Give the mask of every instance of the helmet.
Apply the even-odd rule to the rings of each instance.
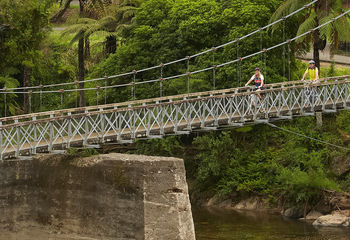
[[[255,70],[259,70],[260,72],[260,68],[258,67],[256,67]]]
[[[315,64],[315,62],[316,61],[313,60],[309,61],[309,64]]]

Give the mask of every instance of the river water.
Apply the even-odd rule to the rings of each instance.
[[[262,212],[225,210],[213,208],[205,209],[207,208],[193,208],[193,215],[197,240],[280,240],[284,239],[289,240],[350,240],[350,228],[336,227],[331,228],[327,227],[317,228],[313,227],[311,223],[307,223],[299,220],[286,219],[278,214],[273,214]]]

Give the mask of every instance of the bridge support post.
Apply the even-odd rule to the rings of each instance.
[[[223,99],[224,98],[220,98],[215,100],[214,99],[212,100],[213,102],[214,119],[214,127],[218,127],[219,125],[218,119],[219,117],[218,111],[221,99],[222,101]]]
[[[105,122],[105,118],[106,118],[105,114],[100,114],[101,128],[102,133],[101,142],[104,143],[105,143],[105,137],[106,131],[105,126],[106,126]],[[103,111],[103,109],[100,109],[100,111]]]
[[[186,117],[187,121],[187,129],[190,130],[191,128],[191,111],[192,105],[190,104],[193,104],[189,102],[185,105],[187,105],[187,113]]]
[[[165,133],[164,118],[165,117],[164,110],[164,106],[160,106],[160,112],[161,110],[160,117],[160,134],[162,137]]]
[[[16,127],[16,138],[17,146],[16,150],[15,157],[18,158],[20,154],[20,144],[21,146],[20,142],[20,138],[21,140],[20,135],[20,127]],[[15,123],[18,123],[18,121],[16,118]]]
[[[131,128],[130,137],[131,139],[135,139],[136,138],[135,127],[136,124],[135,111],[130,110],[129,113],[129,120]]]
[[[34,140],[34,144],[32,145],[34,145],[31,151],[32,151],[32,154],[36,154],[37,153],[36,150],[37,146],[35,145],[38,143],[37,132],[37,125],[35,122],[33,125],[33,129],[34,137],[33,135]],[[34,121],[36,121],[36,117],[35,116],[31,119]]]
[[[200,107],[201,111],[199,112],[201,112],[200,121],[200,127],[203,128],[205,127],[205,114],[206,108],[205,110],[205,105],[204,101],[200,101]],[[198,100],[199,99],[202,97],[198,96]]]
[[[323,124],[322,117],[322,112],[316,112],[316,121],[317,127],[321,128]]]
[[[336,105],[339,98],[339,84],[337,84],[333,86],[336,88],[335,100],[333,104],[333,109],[336,110],[337,109]],[[338,83],[338,81],[336,78],[335,83]]]
[[[54,128],[53,126],[54,122],[52,121],[50,121],[49,126],[49,142],[48,151],[51,152],[52,152],[53,148],[53,144],[54,132]],[[50,119],[54,117],[51,113],[50,118]]]
[[[145,124],[146,126],[146,136],[147,138],[150,134],[151,122],[151,111],[150,109],[146,109],[146,112],[145,113],[147,117],[146,118],[147,124]]]
[[[178,130],[178,127],[180,123],[180,121],[178,117],[179,113],[179,106],[177,105],[175,105],[175,118],[174,123],[175,121],[174,128],[174,129],[175,134]]]
[[[116,118],[117,116],[117,121],[116,121],[118,126],[117,127],[118,131],[117,136],[117,141],[121,141],[121,131],[122,125],[121,118],[121,114],[122,113],[118,112]]]
[[[70,144],[72,137],[72,120],[70,117],[68,120],[68,130],[67,132],[68,136],[67,140],[68,139],[66,147],[67,147],[68,150],[70,148]],[[69,111],[68,116],[71,116],[71,112],[70,113]]]
[[[347,103],[349,99],[350,95],[349,97],[349,83],[344,83],[345,87],[345,96],[344,100],[345,100],[343,104],[344,109],[347,109],[348,108]],[[347,80],[349,79],[344,79]]]
[[[88,118],[87,114],[88,112],[89,111],[85,110],[85,114],[87,115],[83,116],[84,120],[84,135],[83,146],[87,146],[88,144],[89,129],[88,122]]]

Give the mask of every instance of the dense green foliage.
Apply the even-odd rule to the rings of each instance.
[[[105,61],[95,66],[91,72],[91,77],[130,71],[167,62],[187,56],[237,38],[265,25],[269,19],[268,13],[273,12],[281,1],[257,1],[239,0],[235,1],[197,0],[162,1],[149,0],[142,5],[136,15],[134,26],[124,45],[120,46],[116,54],[112,55]],[[238,44],[234,44],[205,55],[190,60],[188,70],[186,61],[169,66],[164,68],[164,77],[170,76],[200,69],[235,59],[255,52],[263,48],[282,41],[282,31],[280,30],[271,35],[267,31],[242,41]],[[285,58],[285,70],[283,74],[283,65],[281,49],[266,53],[266,61],[264,56],[257,56],[244,61],[240,64],[233,64],[217,70],[216,77],[216,88],[224,88],[242,85],[250,76],[255,66],[261,66],[268,82],[274,82],[287,80],[280,76],[286,75],[287,63]],[[203,73],[191,76],[190,90],[191,92],[213,89],[213,75],[211,70]],[[164,93],[168,95],[183,93],[187,91],[186,77],[164,82]],[[141,98],[159,96],[159,84],[149,85],[138,86],[136,97]],[[137,81],[150,80],[160,78],[160,69],[144,73],[137,74]],[[130,88],[115,93],[113,98],[118,101],[130,99]],[[113,80],[113,84],[129,83],[131,78]],[[291,61],[292,73],[295,66],[295,60],[291,51]]]
[[[337,177],[332,170],[332,157],[350,158],[349,151],[339,149],[263,125],[255,125],[217,133],[210,133],[198,136],[192,141],[185,141],[177,137],[170,137],[163,140],[154,140],[147,142],[138,142],[136,152],[146,154],[156,154],[168,156],[176,155],[185,159],[186,165],[190,178],[195,180],[195,188],[199,191],[206,191],[210,189],[219,194],[227,195],[234,191],[267,196],[273,202],[284,197],[290,204],[316,203],[324,189],[330,189],[350,192],[350,171]],[[280,124],[283,128],[315,138],[342,146],[350,147],[349,142],[345,136],[350,135],[350,111],[345,111],[333,116],[325,116],[323,128],[316,127],[314,118],[310,117],[300,118],[290,122]]]
[[[35,85],[65,82],[72,82],[78,79],[78,43],[70,44],[80,36],[83,28],[87,45],[84,54],[84,70],[86,78],[92,78],[121,73],[156,65],[184,57],[236,39],[265,25],[269,22],[272,13],[280,6],[283,0],[260,0],[256,1],[244,0],[229,1],[225,0],[136,0],[90,1],[82,1],[85,14],[82,17],[81,9],[74,7],[68,9],[67,20],[62,26],[66,30],[64,36],[60,30],[52,31],[49,19],[58,12],[59,6],[52,0],[41,0],[17,1],[1,0],[0,29],[0,56],[3,60],[0,64],[1,83],[5,87],[22,86],[28,81],[27,85]],[[216,70],[215,81],[215,89],[241,86],[247,81],[256,66],[260,66],[268,83],[288,80],[289,70],[291,71],[291,80],[300,79],[305,66],[295,59],[296,44],[291,42],[289,51],[287,45],[237,63],[231,64]],[[165,67],[163,71],[163,77],[191,72],[236,59],[281,42],[295,35],[297,21],[293,18],[287,20],[284,29],[282,24],[252,36],[239,42],[219,49],[213,52],[191,59],[188,64],[184,61]],[[32,111],[55,109],[62,107],[77,107],[77,93],[60,93],[44,94],[40,100],[39,94],[33,94],[31,101]],[[117,89],[109,89],[107,93],[100,91],[85,91],[88,104],[104,103],[106,93],[106,102],[131,100],[131,86]],[[193,92],[213,89],[214,79],[212,70],[191,76],[189,90]],[[164,81],[162,95],[169,95],[187,92],[187,77]],[[137,85],[136,94],[137,99],[160,96],[160,83]],[[21,112],[23,95],[6,94],[7,115]],[[158,79],[162,76],[159,68],[154,70],[136,74],[136,82]],[[131,83],[132,77],[110,79],[107,84]],[[332,68],[330,72],[322,72],[322,76],[343,74]],[[104,82],[87,83],[85,87],[102,86]],[[0,102],[4,105],[4,96],[0,95]],[[60,90],[58,86],[50,90]],[[71,84],[70,89],[76,87]]]

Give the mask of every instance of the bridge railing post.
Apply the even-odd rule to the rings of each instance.
[[[86,116],[81,117],[84,118],[84,135],[83,146],[87,146],[88,144],[89,129],[88,118],[88,111],[86,110],[84,111],[85,115]]]
[[[335,110],[337,109],[336,105],[339,98],[339,88],[338,79],[335,79],[335,83],[336,83],[334,86],[336,91],[335,92],[335,101],[333,101],[333,109]]]
[[[164,135],[165,133],[164,119],[165,117],[164,108],[165,106],[160,105],[160,112],[161,110],[160,117],[160,135]]]
[[[321,108],[323,112],[324,111],[326,110],[326,104],[328,100],[328,91],[327,86],[323,86],[322,88],[324,89],[321,90],[321,94],[323,91],[322,106]]]
[[[49,127],[49,142],[48,151],[51,152],[52,152],[53,148],[53,144],[54,132],[54,127],[53,125],[54,123],[52,119],[55,116],[52,114],[50,114]]]
[[[301,99],[300,112],[303,116],[304,113],[304,109],[306,102],[306,96],[305,96],[307,91],[306,84],[307,83],[303,83],[303,87],[300,92],[301,96]],[[295,89],[292,89],[294,90],[290,90],[293,92],[295,92]],[[296,84],[293,84],[293,88],[295,85]]]
[[[101,140],[103,144],[105,141],[106,129],[105,129],[106,127],[106,123],[105,125],[106,121],[105,122],[106,117],[105,114],[101,113],[100,115],[101,127],[102,135]],[[102,112],[103,110],[103,108],[100,108],[99,111]]]
[[[116,120],[117,124],[117,128],[118,130],[117,137],[117,141],[121,141],[121,137],[122,123],[121,114],[122,113],[118,112],[116,118],[117,116],[117,122]]]
[[[128,122],[129,120],[129,125],[131,129],[130,130],[130,137],[131,139],[135,139],[136,137],[135,129],[136,123],[135,112],[131,109],[132,107],[133,106],[129,105],[130,110],[128,111],[129,115]]]
[[[349,100],[349,83],[347,82],[344,83],[345,87],[344,85],[345,89],[345,92],[344,101],[343,105],[344,109],[348,108],[347,103]],[[346,81],[349,79],[345,78],[345,82]]]
[[[33,146],[31,152],[32,150],[32,154],[36,154],[37,153],[36,150],[38,142],[37,133],[37,125],[35,122],[33,125],[33,131],[34,137],[33,135],[34,140],[33,138],[34,141]],[[32,121],[36,121],[36,116],[33,116]]]
[[[205,127],[205,110],[206,112],[205,106],[205,102],[201,100],[200,101],[201,97],[201,96],[196,97],[199,99],[200,112],[200,127],[203,128]]]
[[[152,110],[148,108],[147,108],[145,113],[146,115],[146,120],[147,122],[145,123],[146,127],[146,136],[148,137],[150,135],[151,121],[151,114]],[[143,102],[143,106],[146,106],[145,102],[144,104]]]
[[[70,144],[72,139],[72,125],[71,112],[68,112],[68,131],[67,129],[68,138],[67,145],[66,146],[68,150],[70,148]]]
[[[179,113],[179,107],[177,103],[175,106],[175,114],[174,129],[175,134],[178,130],[178,128],[180,121],[178,117]]]
[[[21,141],[20,132],[20,128],[18,125],[16,128],[16,141],[17,145],[16,146],[16,150],[15,157],[18,158],[20,154],[20,146],[21,148],[20,139]],[[18,123],[18,120],[17,119],[13,122]]]

